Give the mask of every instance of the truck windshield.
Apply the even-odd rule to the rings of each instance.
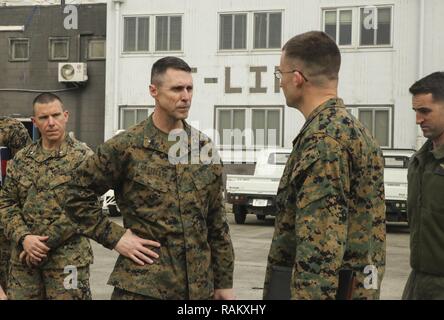
[[[290,154],[288,153],[272,153],[269,155],[268,164],[277,165],[285,165],[288,159]]]
[[[408,168],[408,166],[409,158],[405,156],[384,156],[384,164],[386,168]]]

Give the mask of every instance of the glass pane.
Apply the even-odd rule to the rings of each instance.
[[[168,49],[168,17],[164,16],[162,17],[156,17],[156,51],[167,51]]]
[[[245,133],[244,135],[245,127],[245,110],[233,110],[233,129],[239,129],[235,131],[234,132],[234,145],[245,145]],[[242,134],[241,136],[238,134]]]
[[[253,110],[252,121],[252,127],[254,140],[254,144],[257,145],[266,145],[266,141],[265,132],[266,128],[265,119],[265,110]]]
[[[232,21],[233,15],[229,15],[225,14],[220,16],[221,21],[220,32],[220,49],[232,49]]]
[[[359,110],[359,119],[369,130],[373,135],[373,120],[372,111],[370,110]]]
[[[221,110],[219,111],[218,124],[218,131],[220,139],[220,144],[223,145],[231,145],[231,115],[231,111],[229,110]]]
[[[374,13],[371,12],[366,14],[364,12],[364,8],[361,8],[361,29],[360,44],[363,45],[374,45],[374,35],[375,29],[374,31],[373,25],[374,21],[372,21],[369,17],[369,16]]]
[[[270,20],[269,31],[269,48],[280,48],[281,46],[281,36],[282,20],[281,13],[273,13],[269,15]]]
[[[280,111],[278,110],[270,110],[268,111],[267,124],[268,128],[267,133],[267,145],[270,146],[276,146],[280,145]]]
[[[13,58],[16,59],[28,59],[28,41],[14,41],[13,44]]]
[[[144,120],[148,117],[148,109],[138,109],[136,113],[136,123],[139,123]]]
[[[325,14],[325,31],[332,39],[336,41],[336,11],[327,11]]]
[[[387,110],[379,110],[375,111],[375,133],[374,135],[377,140],[380,144],[382,146],[389,146],[389,111]]]
[[[60,58],[59,59],[63,58],[66,59],[68,58],[68,45],[66,41],[53,41],[53,45],[52,58],[56,59]]]
[[[387,45],[391,44],[391,8],[384,8],[382,9],[378,9],[378,21],[377,40],[377,44],[380,45]]]
[[[266,48],[267,28],[267,14],[265,13],[256,13],[254,16],[254,47],[255,49],[260,48]]]
[[[123,128],[121,129],[127,129],[134,125],[135,117],[135,110],[123,110],[123,119],[122,124],[123,122]]]
[[[348,11],[341,11],[340,14],[340,23],[339,40],[339,44],[342,45],[349,45],[351,44],[352,36],[352,11],[346,10]]]
[[[182,17],[178,16],[174,17],[170,17],[170,50],[177,50],[175,51],[181,50],[181,45],[182,25]]]
[[[134,17],[126,17],[128,18],[124,18],[124,51],[128,52],[137,50],[136,49],[136,37],[135,33],[136,27],[136,18]]]
[[[89,46],[89,58],[105,58],[106,56],[106,50],[105,41],[103,40],[98,40],[96,41],[90,41]]]
[[[149,17],[141,17],[139,18],[138,19],[138,41],[137,50],[140,51],[149,51]]]
[[[236,14],[235,19],[234,48],[235,49],[246,49],[246,42],[247,22],[247,16],[245,15],[237,15]]]

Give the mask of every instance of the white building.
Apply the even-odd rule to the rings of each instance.
[[[336,38],[342,53],[339,93],[352,113],[366,123],[384,148],[416,148],[419,138],[408,89],[418,78],[435,71],[444,70],[444,21],[442,17],[444,1],[440,0],[251,0],[236,1],[232,0],[110,0],[108,4],[105,138],[109,138],[119,129],[124,129],[146,117],[152,110],[154,103],[148,92],[151,65],[159,58],[169,55],[181,57],[195,69],[193,74],[195,89],[189,121],[201,129],[263,129],[267,137],[267,130],[277,132],[277,146],[289,147],[305,120],[299,112],[285,106],[285,99],[273,74],[278,65],[282,46],[291,36],[312,30],[323,30]],[[233,149],[232,141],[227,137],[212,136],[226,159],[228,150]],[[237,142],[246,150],[264,147],[255,144],[253,135]]]

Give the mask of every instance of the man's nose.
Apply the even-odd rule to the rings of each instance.
[[[53,125],[55,124],[55,121],[53,117],[51,116],[49,116],[48,120],[48,124],[52,126]]]
[[[190,101],[191,95],[190,91],[186,90],[188,89],[184,89],[182,93],[182,100],[188,101],[189,99]]]
[[[422,115],[418,113],[416,115],[416,124],[420,125],[421,124],[424,122],[424,119]]]

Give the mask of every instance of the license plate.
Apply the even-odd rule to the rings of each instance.
[[[268,203],[268,200],[260,199],[253,199],[252,205],[255,207],[266,207]]]

